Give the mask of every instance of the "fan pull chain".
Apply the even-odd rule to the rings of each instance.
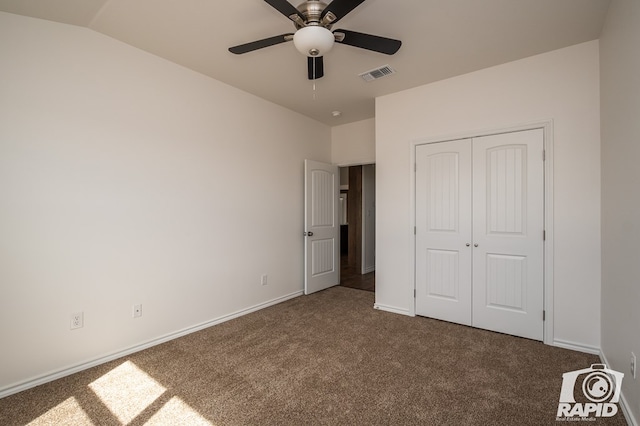
[[[316,88],[316,83],[314,82],[312,86],[313,86],[313,92],[312,97],[314,101],[317,99]]]

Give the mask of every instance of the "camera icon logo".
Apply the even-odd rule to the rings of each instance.
[[[559,401],[557,417],[589,417],[593,415],[597,417],[610,417],[615,415],[618,410],[617,404],[620,398],[622,380],[625,374],[607,368],[605,364],[593,364],[590,368],[563,373],[563,381]],[[580,401],[586,400],[590,402],[576,402],[576,395]]]

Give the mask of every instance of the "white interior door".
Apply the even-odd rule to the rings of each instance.
[[[472,290],[471,263],[472,256],[471,239],[472,235],[471,150],[470,139],[449,142],[420,145],[416,149],[416,314],[467,325],[471,325],[472,314],[471,305]]]
[[[538,340],[543,340],[544,242],[544,200],[543,129],[537,129],[468,139],[416,146],[416,314]]]
[[[543,339],[543,270],[544,190],[543,129],[530,130],[475,138],[473,144],[474,219],[473,224],[473,326],[538,340]]]
[[[309,160],[305,160],[305,294],[310,294],[340,284],[340,262],[339,191],[339,180],[338,167],[332,165]]]

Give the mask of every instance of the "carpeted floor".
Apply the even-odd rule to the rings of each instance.
[[[412,318],[374,310],[374,293],[341,287],[336,287],[313,295],[301,297],[0,400],[0,425],[48,424],[55,425],[119,425],[123,424],[246,425],[530,425],[558,424],[555,419],[563,373],[588,367],[600,361],[594,356],[544,345],[537,342],[424,318]],[[593,424],[626,424],[620,412],[615,418],[597,420]]]

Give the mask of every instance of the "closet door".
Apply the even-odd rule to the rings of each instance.
[[[471,258],[472,254],[471,239],[471,198],[471,141],[467,139],[455,141],[416,146],[416,314],[467,325],[471,325]]]
[[[543,129],[532,130],[475,138],[473,142],[473,307],[472,322],[473,326],[538,340],[543,339],[543,240],[544,218]]]

